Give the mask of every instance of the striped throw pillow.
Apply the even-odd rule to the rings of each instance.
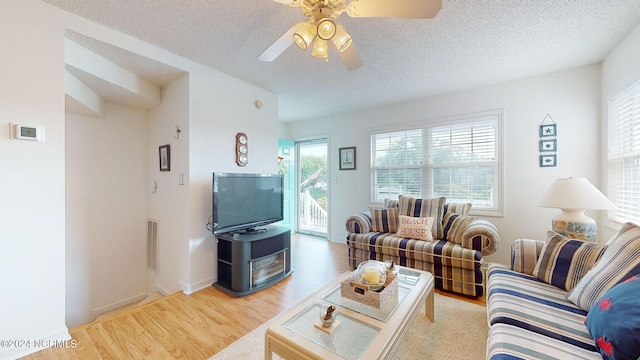
[[[545,282],[567,291],[572,290],[575,286],[600,258],[606,250],[607,246],[602,244],[567,238],[550,230],[547,234],[547,240],[544,245],[533,272],[533,275]]]
[[[393,208],[381,209],[373,208],[370,209],[371,215],[371,227],[374,232],[392,233],[398,231],[398,208]]]
[[[384,208],[394,208],[398,206],[398,200],[390,199],[389,200],[388,198],[384,200]]]
[[[444,238],[442,223],[444,212],[444,206],[446,199],[445,197],[426,199],[407,197],[399,195],[398,207],[400,210],[399,214],[412,217],[419,217],[423,218],[428,217],[432,217],[435,219],[433,228],[432,229],[432,233],[433,239],[439,240]]]
[[[471,223],[475,220],[475,216],[464,216],[453,212],[449,212],[444,216],[443,227],[444,238],[448,241],[453,242],[458,244],[462,244],[462,238],[464,233]]]
[[[596,300],[612,287],[636,274],[640,273],[640,227],[632,223],[626,223],[614,238],[607,242],[609,245],[601,258],[594,267],[585,274],[585,275],[567,295],[567,299],[588,312]]]
[[[446,203],[444,206],[444,212],[446,215],[449,211],[450,212],[462,215],[468,215],[471,209],[472,205],[471,203]]]

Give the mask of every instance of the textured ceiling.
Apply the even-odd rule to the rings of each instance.
[[[443,0],[442,9],[434,19],[428,20],[382,18],[351,18],[345,13],[337,19],[351,35],[364,63],[363,67],[351,72],[347,71],[335,52],[330,51],[329,62],[312,57],[309,52],[292,46],[272,63],[262,62],[256,58],[274,41],[297,21],[306,20],[299,8],[289,7],[270,0],[130,0],[42,0],[54,5],[278,94],[280,120],[287,121],[307,119],[416,99],[600,62],[612,48],[640,23],[640,0]],[[175,75],[171,70],[159,76],[165,79]],[[146,76],[154,78],[154,72],[146,69]],[[131,62],[131,57],[123,56],[124,60]],[[158,72],[167,71],[159,65]]]

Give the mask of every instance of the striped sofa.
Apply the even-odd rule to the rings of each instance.
[[[468,215],[472,204],[447,204],[445,198],[417,199],[400,196],[398,200],[385,200],[385,209],[371,209],[371,211],[352,215],[346,221],[348,252],[348,262],[355,269],[360,262],[368,260],[391,260],[400,265],[431,272],[434,276],[436,288],[472,296],[482,296],[484,292],[483,256],[494,253],[499,245],[499,237],[496,227],[489,221],[478,219]],[[397,236],[395,228],[398,216],[396,213],[414,217],[433,217],[432,241]]]
[[[489,264],[487,275],[487,310],[490,329],[487,346],[487,359],[496,360],[510,359],[602,359],[604,354],[599,342],[593,339],[600,337],[591,334],[587,319],[592,306],[607,298],[609,290],[640,272],[640,227],[629,222],[605,244],[590,243],[567,238],[561,239],[559,234],[549,234],[546,240],[517,239],[512,246],[511,267],[495,263]]]

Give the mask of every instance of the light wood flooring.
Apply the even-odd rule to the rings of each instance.
[[[347,263],[347,245],[328,241],[324,239],[296,234],[292,238],[292,265],[294,272],[291,276],[277,284],[259,292],[243,297],[233,297],[211,286],[190,295],[178,292],[101,320],[69,330],[77,347],[72,349],[50,348],[22,358],[30,360],[57,359],[207,359],[276,315],[292,306],[328,282],[346,271],[352,270]],[[443,293],[483,305],[484,298],[471,298]]]

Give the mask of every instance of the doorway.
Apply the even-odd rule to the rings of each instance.
[[[298,197],[297,206],[297,231],[301,233],[326,237],[328,233],[328,194],[329,190],[327,152],[328,147],[326,138],[319,138],[317,139],[301,141],[296,142],[297,168],[297,174],[296,189]]]

